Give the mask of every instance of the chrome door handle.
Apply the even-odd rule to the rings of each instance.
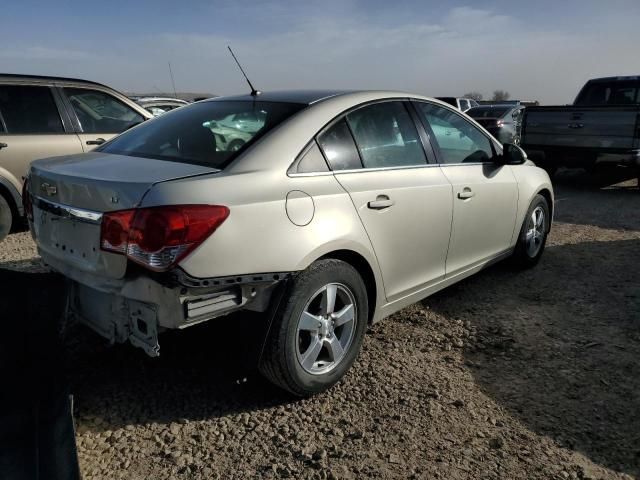
[[[458,196],[459,199],[467,199],[471,198],[476,195],[475,194],[471,189],[467,188],[466,188],[461,192],[459,192],[457,196]]]
[[[369,201],[367,205],[370,209],[380,210],[383,209],[388,208],[394,205],[395,201],[391,200],[388,196],[384,195],[379,195],[375,201]]]

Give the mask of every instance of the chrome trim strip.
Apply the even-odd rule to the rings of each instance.
[[[42,210],[64,218],[68,218],[79,222],[95,224],[100,224],[102,220],[102,213],[71,207],[46,200],[36,196],[32,196],[34,206]]]
[[[361,173],[378,171],[401,170],[423,168],[445,167],[462,166],[493,165],[498,165],[494,162],[470,162],[468,163],[436,163],[421,165],[398,166],[367,168],[363,168],[339,170],[335,170],[327,172],[290,173],[286,175],[290,177],[306,177],[317,176],[336,175],[348,173]]]

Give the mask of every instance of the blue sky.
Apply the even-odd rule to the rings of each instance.
[[[545,102],[569,103],[588,77],[640,73],[639,51],[640,37],[640,0],[578,1],[539,1],[499,0],[452,2],[420,0],[216,1],[38,2],[4,0],[0,33],[0,71],[73,76],[100,81],[125,91],[165,91],[170,89],[167,61],[171,61],[178,90],[229,94],[247,90],[225,47],[230,43],[255,84],[262,90],[290,88],[379,88],[407,90],[429,95],[458,95],[476,89],[488,97],[494,89],[507,89],[514,97],[539,99]]]

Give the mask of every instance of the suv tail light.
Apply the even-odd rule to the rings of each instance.
[[[126,255],[129,259],[154,271],[164,271],[169,269],[192,251],[214,232],[228,218],[229,210],[226,206],[210,205],[177,205],[118,211],[103,214],[101,230],[101,249]]]
[[[31,221],[33,220],[33,208],[32,201],[29,190],[29,182],[30,180],[28,176],[23,183],[22,194],[22,199],[24,212],[28,220]]]

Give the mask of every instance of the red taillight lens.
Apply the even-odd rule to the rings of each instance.
[[[228,217],[229,211],[228,207],[213,205],[181,205],[148,208],[107,213],[103,216],[101,242],[102,249],[114,252],[126,254],[129,259],[156,271],[166,270],[183,258],[213,233]]]
[[[26,178],[23,184],[22,193],[22,199],[24,212],[28,220],[33,221],[33,207],[29,189],[29,178]]]
[[[101,249],[122,253],[126,253],[127,243],[128,242],[130,226],[135,214],[135,210],[127,210],[109,213],[104,215],[101,227]]]

